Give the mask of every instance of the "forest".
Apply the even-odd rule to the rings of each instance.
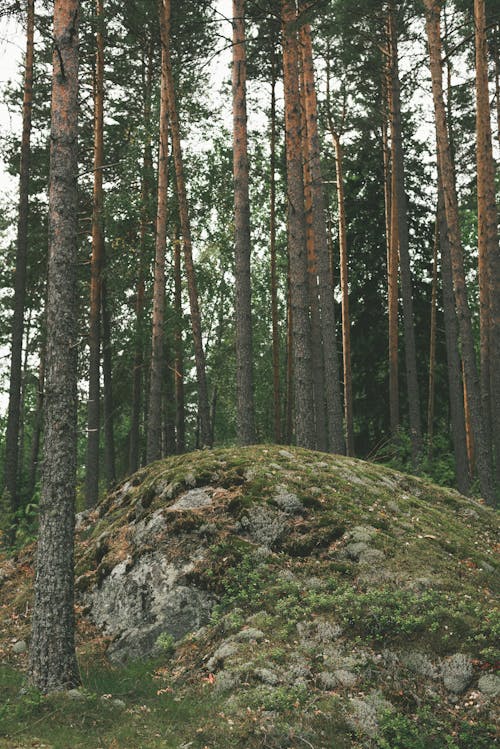
[[[16,17],[24,29],[26,52],[20,75],[1,92],[11,109],[23,112],[20,132],[3,132],[0,147],[5,168],[19,179],[18,201],[2,204],[0,334],[5,360],[5,411],[1,419],[1,522],[3,544],[13,547],[39,536],[53,540],[71,526],[74,509],[92,508],[118,481],[161,457],[218,445],[287,444],[385,463],[496,504],[500,483],[500,275],[495,170],[500,134],[500,8],[491,0],[361,0],[243,0],[184,3],[101,0],[3,1],[0,15]],[[38,574],[69,573],[62,554]],[[54,527],[54,506],[70,526]]]

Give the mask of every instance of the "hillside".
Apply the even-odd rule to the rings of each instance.
[[[199,452],[167,459],[138,472],[104,500],[95,511],[78,515],[76,558],[78,646],[85,687],[76,694],[18,698],[28,641],[32,548],[0,564],[2,681],[7,700],[0,710],[0,747],[169,747],[197,749],[223,747],[292,747],[485,748],[494,746],[500,683],[497,673],[500,618],[495,603],[498,592],[498,525],[493,511],[450,490],[366,462],[293,448],[263,446]]]

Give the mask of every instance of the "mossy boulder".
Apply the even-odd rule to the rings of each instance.
[[[329,746],[325,736],[343,746],[381,746],[392,730],[410,736],[412,723],[425,707],[441,732],[453,707],[453,719],[488,724],[494,721],[498,689],[494,674],[500,630],[500,618],[494,604],[498,589],[498,523],[494,512],[483,504],[416,478],[371,463],[299,449],[262,446],[204,451],[166,459],[141,470],[104,499],[95,511],[79,515],[76,550],[76,584],[81,648],[88,650],[105,636],[107,656],[117,662],[164,656],[162,643],[169,639],[168,665],[159,670],[171,689],[195,690],[203,683],[225,702],[225,713],[236,718],[254,710],[262,727],[267,725],[267,713],[275,715],[273,732],[266,733],[268,746],[296,746],[289,737],[300,731],[306,745]],[[6,561],[1,576],[5,590],[28,588],[29,574],[21,586],[18,566]],[[20,639],[28,634],[19,627],[8,635]],[[26,551],[21,564],[29,571],[30,557]],[[255,746],[247,736],[240,746]]]

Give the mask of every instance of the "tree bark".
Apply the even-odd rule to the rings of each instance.
[[[14,306],[12,322],[9,398],[5,449],[4,490],[8,495],[8,502],[13,520],[19,504],[17,480],[18,476],[19,425],[20,411],[22,354],[22,346],[24,330],[24,318],[28,245],[30,146],[33,92],[34,0],[27,0],[27,20],[25,74],[24,82],[22,132],[20,162],[19,197],[19,209],[17,229],[16,258],[14,289]],[[16,533],[12,531],[8,540],[12,542]]]
[[[176,412],[176,451],[179,455],[184,452],[186,448],[185,439],[185,408],[184,385],[184,355],[183,332],[182,290],[181,267],[181,243],[176,233],[174,241],[174,278],[175,290],[174,294],[175,312],[175,390]]]
[[[158,174],[156,232],[154,274],[150,379],[147,438],[147,463],[160,459],[162,452],[162,387],[165,369],[164,332],[165,302],[165,262],[167,227],[168,153],[167,74],[166,28],[165,19],[160,1],[160,28],[162,44],[161,57],[160,107]]]
[[[471,315],[468,299],[465,277],[463,253],[460,236],[457,200],[453,166],[450,152],[443,95],[441,59],[440,12],[440,0],[424,0],[426,11],[426,28],[428,41],[438,148],[438,161],[444,197],[445,214],[447,221],[456,309],[457,311],[466,389],[476,453],[476,462],[482,495],[488,503],[493,504],[495,499],[492,477],[490,454],[485,438],[478,372],[475,357]]]
[[[386,59],[385,69],[386,73],[383,80],[382,146],[383,150],[384,182],[385,214],[387,257],[388,328],[389,397],[389,406],[390,428],[393,437],[398,433],[400,425],[399,398],[398,326],[398,248],[396,239],[393,235],[392,180],[391,150],[388,141],[388,119],[390,108],[390,87],[389,64]],[[394,230],[397,234],[397,226]]]
[[[210,427],[210,413],[206,375],[205,358],[202,336],[201,317],[192,252],[191,230],[188,207],[182,154],[179,123],[176,106],[174,81],[170,57],[170,34],[171,0],[160,0],[162,12],[164,13],[166,29],[164,44],[166,50],[167,66],[167,84],[168,88],[167,105],[169,122],[172,139],[172,147],[175,170],[182,238],[183,238],[184,258],[187,278],[195,356],[196,369],[197,373],[201,446],[210,446],[212,439],[212,431]]]
[[[233,56],[232,79],[233,105],[233,150],[235,253],[235,299],[237,434],[238,440],[242,445],[255,443],[255,425],[253,383],[252,326],[251,299],[250,239],[249,171],[247,142],[246,69],[245,0],[233,0]]]
[[[290,267],[290,291],[294,380],[295,432],[296,442],[300,446],[312,449],[315,445],[313,392],[311,364],[310,326],[308,304],[307,273],[307,262],[305,232],[303,171],[301,152],[301,131],[298,54],[295,3],[291,0],[281,0],[281,12],[283,39],[283,68],[284,82],[288,215],[288,236]]]
[[[399,254],[405,349],[405,359],[409,413],[410,436],[412,449],[412,458],[414,465],[418,464],[422,449],[422,434],[419,391],[417,373],[417,361],[414,326],[413,299],[410,264],[407,200],[404,183],[404,158],[402,144],[400,86],[399,76],[397,34],[394,5],[394,0],[389,0],[389,50],[391,94],[390,99],[390,112],[393,190],[391,202],[393,211],[396,216]]]
[[[305,222],[307,256],[308,290],[310,312],[311,340],[312,374],[314,401],[315,448],[322,451],[328,451],[328,446],[325,390],[325,376],[318,283],[318,263],[313,218],[313,200],[312,179],[310,165],[310,153],[307,129],[305,102],[304,65],[299,78],[301,83],[300,90],[301,97],[303,169]]]
[[[89,385],[87,423],[87,445],[85,491],[86,508],[95,506],[98,500],[99,482],[100,403],[100,344],[101,278],[104,256],[103,195],[104,142],[103,137],[104,113],[104,37],[103,33],[104,17],[103,0],[96,0],[96,47],[94,85],[94,172],[92,227],[92,250],[90,268],[89,363]]]
[[[434,432],[435,398],[435,379],[436,357],[437,312],[438,259],[439,231],[439,218],[437,210],[436,214],[433,253],[432,289],[431,294],[431,308],[429,360],[428,396],[427,417],[427,446],[429,459],[432,457]]]
[[[112,365],[111,323],[109,310],[107,284],[104,277],[101,284],[102,341],[103,377],[104,395],[103,399],[104,433],[105,443],[104,448],[106,483],[108,491],[112,488],[116,481],[116,468],[114,426],[114,411]]]
[[[334,144],[336,167],[336,179],[339,221],[340,278],[342,302],[342,328],[343,350],[344,398],[344,416],[347,456],[355,456],[354,439],[352,381],[349,302],[348,277],[347,242],[344,189],[342,148],[339,134],[331,127]]]
[[[336,328],[333,289],[331,283],[325,203],[321,170],[320,143],[317,123],[318,115],[310,25],[304,24],[301,30],[301,39],[302,61],[304,73],[306,121],[311,175],[313,227],[318,264],[318,275],[321,323],[324,352],[325,384],[329,445],[329,450],[334,453],[345,453],[345,446],[342,418],[341,392],[339,377],[339,364],[336,340]]]
[[[33,431],[28,482],[26,495],[29,503],[32,501],[35,489],[40,449],[40,440],[42,427],[43,415],[45,368],[46,344],[43,340],[40,353],[40,360],[38,372],[38,376],[37,395]]]
[[[449,394],[451,428],[454,451],[457,486],[460,492],[467,495],[470,489],[470,480],[465,422],[464,399],[464,391],[462,381],[460,355],[458,345],[458,327],[454,296],[448,230],[444,208],[444,199],[442,188],[438,184],[438,205],[439,245],[441,256],[441,268],[443,303]]]
[[[175,455],[176,451],[176,435],[175,422],[176,418],[175,403],[175,391],[173,373],[172,348],[166,335],[164,362],[165,366],[164,377],[163,412],[163,447],[162,452],[163,456]]]
[[[135,347],[132,382],[132,398],[131,421],[129,444],[129,473],[133,473],[139,468],[141,440],[141,417],[143,401],[144,337],[144,270],[146,247],[146,238],[149,219],[150,177],[152,170],[152,163],[151,146],[149,133],[151,114],[151,98],[153,67],[153,44],[149,45],[147,60],[143,63],[144,91],[144,126],[146,137],[143,154],[141,193],[141,213],[139,239],[138,273],[135,306],[136,317],[135,330]]]
[[[479,284],[480,291],[481,383],[481,393],[486,434],[486,439],[491,440],[491,448],[494,455],[497,475],[500,482],[500,258],[495,183],[495,165],[493,160],[491,118],[488,84],[488,55],[485,6],[484,0],[474,0],[476,83],[477,180]]]
[[[271,63],[271,111],[270,115],[271,125],[270,150],[270,251],[272,332],[273,387],[274,438],[275,443],[279,444],[281,440],[281,409],[280,386],[280,349],[278,303],[278,287],[276,241],[276,179],[275,175],[276,169],[276,85],[277,75],[275,54],[273,49]]]
[[[78,84],[78,0],[54,0],[54,40],[52,92],[49,204],[49,260],[47,326],[47,377],[46,381],[43,476],[39,513],[39,532],[30,654],[30,679],[32,684],[44,693],[76,686],[79,682],[74,639],[74,512],[76,471],[77,339],[76,288]]]

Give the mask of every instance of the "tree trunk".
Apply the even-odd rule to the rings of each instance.
[[[106,483],[108,491],[112,488],[116,481],[116,469],[114,427],[114,414],[112,368],[111,327],[106,281],[103,277],[101,287],[102,344],[104,396],[103,400],[104,420],[104,433],[105,443],[104,448]]]
[[[434,242],[433,249],[433,268],[432,277],[431,308],[429,358],[428,402],[427,415],[427,432],[429,447],[429,458],[432,454],[432,444],[434,433],[435,393],[436,342],[437,328],[438,257],[439,235],[439,218],[436,213]]]
[[[389,390],[389,405],[390,429],[393,437],[398,433],[400,426],[399,397],[398,317],[398,268],[399,262],[398,255],[397,224],[393,232],[394,216],[392,203],[393,183],[393,173],[391,159],[391,149],[388,142],[388,123],[391,107],[391,92],[390,67],[388,57],[385,62],[385,74],[383,80],[382,144],[383,153],[386,237],[387,255],[388,340]]]
[[[255,443],[253,380],[250,249],[249,170],[247,146],[246,71],[245,11],[245,0],[233,0],[233,56],[232,79],[233,105],[233,154],[235,249],[235,310],[236,356],[237,430],[238,441],[243,445]]]
[[[103,0],[96,0],[96,49],[94,83],[94,174],[92,228],[92,250],[90,268],[91,279],[90,284],[89,349],[89,384],[87,426],[87,447],[85,489],[85,500],[87,508],[95,506],[98,500],[99,480],[100,405],[100,323],[101,301],[101,278],[104,256],[103,197],[103,176],[104,154],[103,129],[104,119],[104,38],[103,34],[104,16]]]
[[[164,375],[163,416],[163,447],[162,452],[163,456],[174,455],[176,452],[176,437],[175,422],[176,418],[175,407],[175,391],[173,377],[173,371],[172,350],[169,344],[168,338],[166,335],[164,362],[165,366]]]
[[[277,76],[275,55],[273,49],[271,61],[271,72],[272,76],[271,85],[271,116],[270,161],[270,243],[271,287],[272,333],[273,386],[274,437],[275,443],[279,444],[281,440],[281,411],[280,388],[280,350],[278,304],[277,256],[276,251],[276,181],[275,177],[276,167],[276,82]]]
[[[168,154],[167,76],[167,61],[165,20],[160,4],[160,26],[162,43],[161,60],[159,148],[158,167],[157,208],[153,298],[151,359],[147,438],[147,463],[160,459],[162,452],[162,387],[165,369],[164,344],[165,290],[165,261],[167,226]]]
[[[313,391],[311,365],[310,326],[308,308],[307,263],[305,231],[303,171],[301,152],[301,130],[298,53],[295,3],[291,0],[281,0],[281,13],[283,33],[283,69],[284,81],[288,214],[288,236],[290,267],[290,286],[294,382],[295,428],[296,443],[300,446],[313,449],[315,443]]]
[[[495,184],[495,165],[493,161],[491,119],[488,84],[488,53],[486,31],[485,0],[474,0],[476,80],[477,179],[478,213],[478,246],[480,301],[481,375],[481,393],[486,434],[486,439],[493,439],[491,446],[494,455],[497,475],[500,480],[500,262]]]
[[[20,410],[19,448],[18,467],[18,478],[17,480],[19,503],[22,507],[23,499],[23,476],[24,460],[25,438],[26,414],[26,391],[28,368],[28,361],[30,350],[30,340],[32,316],[32,309],[30,308],[25,326],[26,332],[24,346],[24,355],[22,369],[21,387]]]
[[[184,452],[186,448],[185,439],[185,409],[184,386],[184,361],[183,330],[182,291],[181,268],[181,244],[177,234],[174,240],[174,249],[175,319],[175,390],[176,412],[176,451],[179,455]]]
[[[342,419],[342,411],[338,356],[336,340],[336,328],[333,290],[331,283],[325,205],[321,170],[320,145],[317,122],[318,112],[314,73],[311,34],[310,26],[306,23],[301,30],[301,44],[305,89],[305,105],[311,176],[313,224],[315,244],[318,261],[318,275],[321,322],[324,351],[325,385],[329,443],[329,451],[336,453],[345,453],[345,446]]]
[[[30,678],[33,685],[44,693],[74,687],[80,682],[74,640],[74,513],[76,470],[77,343],[78,339],[76,304],[77,199],[78,69],[78,0],[54,0],[54,41],[51,114],[49,209],[49,254],[47,332],[47,377],[46,381],[43,476],[39,513],[39,530],[30,656]]]
[[[465,424],[464,395],[462,380],[460,356],[458,346],[458,327],[453,288],[453,283],[450,252],[447,223],[444,208],[444,197],[440,185],[438,185],[438,202],[439,244],[441,255],[441,270],[443,297],[443,304],[449,393],[451,426],[455,460],[457,486],[459,491],[464,494],[468,494],[470,489],[470,477],[468,467],[468,456]]]
[[[34,0],[27,0],[27,22],[25,72],[23,100],[23,110],[19,189],[19,209],[17,229],[16,258],[14,289],[14,306],[12,324],[9,396],[5,451],[4,490],[8,496],[7,500],[13,519],[18,508],[18,488],[17,483],[18,467],[19,425],[21,388],[22,347],[24,328],[24,319],[28,242],[30,143],[32,115],[34,11]],[[8,540],[14,541],[15,530]]]
[[[293,437],[293,413],[294,409],[293,396],[294,389],[293,380],[293,328],[292,315],[291,292],[290,267],[290,259],[288,256],[287,285],[287,322],[286,355],[286,396],[285,411],[286,431],[285,440],[287,444],[291,444]]]
[[[355,456],[354,439],[351,359],[350,325],[348,279],[347,243],[343,172],[342,148],[339,135],[335,130],[331,128],[335,151],[337,196],[338,204],[339,226],[340,276],[342,303],[342,328],[343,350],[344,398],[344,415],[347,456]]]
[[[500,51],[499,47],[500,31],[500,23],[497,23],[495,28],[493,49],[494,53],[495,73],[495,89],[496,109],[497,131],[497,139],[500,145]]]
[[[40,440],[42,427],[43,415],[44,392],[46,345],[44,340],[41,348],[38,375],[38,380],[36,406],[31,447],[31,451],[29,472],[27,490],[26,494],[28,502],[32,502],[35,489],[40,449]]]
[[[174,83],[170,55],[170,34],[171,0],[160,0],[160,5],[165,18],[166,31],[164,43],[166,51],[167,65],[167,80],[168,88],[167,105],[169,122],[172,139],[172,145],[179,205],[179,212],[184,251],[184,257],[188,286],[198,388],[201,446],[211,446],[210,414],[204,352],[203,347],[201,319],[195,273],[193,261],[191,231],[187,199],[178,116],[176,108]]]
[[[407,201],[404,184],[404,158],[402,144],[400,88],[398,61],[397,33],[393,0],[389,0],[388,7],[389,11],[390,79],[390,98],[391,106],[390,110],[393,192],[391,201],[392,209],[396,216],[399,253],[404,332],[406,373],[410,431],[413,464],[417,465],[422,449],[422,436],[419,389],[417,375],[417,364],[409,248],[408,216]]]
[[[318,288],[318,276],[316,243],[314,231],[313,216],[313,200],[312,181],[310,165],[310,156],[305,109],[305,98],[304,67],[302,66],[300,78],[301,86],[301,96],[303,168],[305,223],[307,256],[308,288],[311,328],[311,347],[313,391],[314,396],[315,448],[322,451],[328,451],[326,410],[324,361]]]
[[[443,95],[441,59],[440,14],[440,0],[424,0],[426,9],[426,27],[428,40],[438,148],[438,160],[444,197],[445,212],[448,229],[455,301],[458,318],[465,382],[476,454],[476,462],[482,495],[488,503],[493,504],[495,500],[489,449],[485,439],[479,381],[475,355],[471,316],[466,287],[463,254],[460,236],[457,199],[455,186],[453,165],[450,152]]]
[[[431,305],[429,364],[428,393],[427,424],[428,457],[432,458],[434,430],[435,396],[435,382],[436,348],[437,314],[438,256],[439,234],[439,217],[437,212],[436,213],[434,243],[433,250],[433,263]]]
[[[151,144],[149,138],[149,132],[151,113],[151,97],[153,66],[153,53],[151,44],[148,51],[148,59],[143,64],[144,90],[144,126],[146,137],[143,154],[141,194],[141,215],[139,241],[138,276],[137,281],[135,307],[136,316],[135,333],[135,347],[132,382],[132,401],[129,452],[129,473],[133,473],[139,468],[141,436],[141,417],[143,401],[144,335],[144,270],[146,247],[146,240],[149,217],[150,179],[152,168]]]

